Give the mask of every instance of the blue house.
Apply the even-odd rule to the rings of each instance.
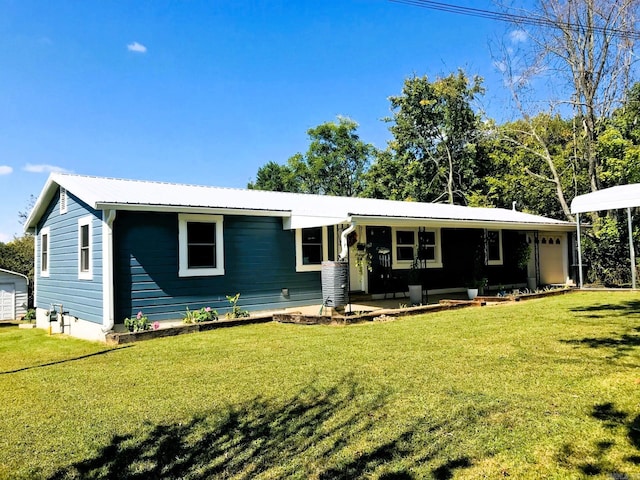
[[[193,311],[207,305],[223,313],[229,305],[225,296],[241,292],[241,306],[252,312],[322,303],[321,261],[341,259],[348,263],[350,291],[373,295],[407,291],[407,275],[417,258],[424,272],[423,287],[434,293],[462,291],[469,280],[480,274],[496,285],[523,287],[529,284],[564,284],[571,281],[574,224],[512,210],[247,190],[59,174],[50,175],[25,225],[36,236],[35,299],[38,326],[47,328],[61,311],[63,321],[53,322],[54,328],[76,336],[97,340],[140,310],[152,320],[181,319],[187,307]],[[523,249],[530,253],[528,264],[522,265]]]

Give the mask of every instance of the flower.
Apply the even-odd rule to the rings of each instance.
[[[154,321],[153,324],[153,328],[154,330],[158,330],[160,327],[160,325],[158,321]]]
[[[143,315],[142,311],[139,311],[136,317],[139,321],[141,319]]]
[[[211,312],[211,307],[206,307],[205,310],[207,313]]]

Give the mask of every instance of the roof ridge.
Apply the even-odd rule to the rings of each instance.
[[[278,191],[255,189],[236,187],[219,186],[190,183],[182,183],[157,180],[142,180],[127,178],[70,173],[56,172],[54,176],[89,178],[99,180],[108,180],[157,185],[164,185],[188,187],[209,188],[219,190],[225,190],[245,192],[249,191],[262,192],[273,194],[295,195],[306,196],[321,196],[340,199],[353,199],[357,198],[369,200],[388,200],[390,199],[380,199],[365,197],[353,197],[338,195],[317,194],[311,193]],[[390,200],[392,201],[402,201],[400,200]],[[423,202],[414,202],[417,203],[425,203]]]

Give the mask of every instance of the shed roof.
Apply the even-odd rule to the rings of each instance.
[[[16,272],[0,268],[0,273],[2,273],[12,275],[19,277],[20,277],[25,280],[27,280],[26,281],[28,285],[29,280],[27,276],[21,273]]]
[[[498,225],[502,228],[543,227],[566,230],[575,228],[572,223],[512,210],[496,208],[481,208],[442,204],[290,193],[132,180],[55,173],[50,176],[24,226],[32,231],[55,194],[59,185],[95,209],[140,210],[155,211],[204,212],[223,211],[244,214],[279,216],[285,218],[285,228],[298,228],[343,223],[358,219],[376,220],[399,223],[420,220],[459,224],[471,222],[490,225]]]
[[[586,194],[580,195],[574,198],[571,204],[571,213],[579,213],[618,209],[623,208],[640,206],[640,184],[631,184],[612,187]]]

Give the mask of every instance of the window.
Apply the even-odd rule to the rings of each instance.
[[[485,237],[486,241],[487,265],[503,265],[502,252],[502,234],[501,230],[488,230]]]
[[[395,234],[396,236],[396,261],[401,262],[406,261],[413,262],[415,256],[414,252],[416,244],[416,232],[412,230],[411,231],[401,230],[396,230]]]
[[[220,215],[179,215],[179,276],[213,276],[224,275],[223,219]]]
[[[92,216],[78,218],[78,278],[88,280],[92,279],[92,234],[91,230]]]
[[[392,268],[397,269],[405,269],[410,268],[416,258],[420,260],[427,268],[442,268],[441,252],[440,245],[440,229],[428,229],[421,227],[419,228],[394,228],[392,238],[392,250],[393,254],[392,261]]]
[[[41,249],[40,266],[40,275],[43,277],[49,277],[49,267],[50,233],[50,227],[46,227],[41,229],[40,236]]]
[[[435,262],[437,258],[437,251],[436,231],[423,231],[419,233],[419,243],[418,258],[423,261],[430,262]]]
[[[314,227],[310,228],[296,229],[296,271],[317,271],[321,270],[321,262],[328,260],[328,238],[327,227]]]
[[[59,214],[63,214],[67,213],[67,203],[68,198],[66,189],[60,186]]]

